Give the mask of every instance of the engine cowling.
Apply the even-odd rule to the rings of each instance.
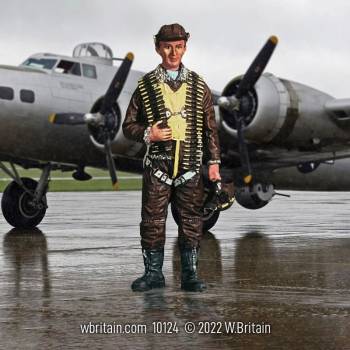
[[[240,113],[243,115],[245,127],[245,139],[261,143],[269,142],[275,137],[286,118],[287,108],[291,106],[288,92],[286,88],[279,79],[272,75],[264,74],[257,82],[254,89],[250,90],[246,95],[241,98],[240,105]],[[220,109],[220,113],[222,118],[222,126],[227,132],[237,137],[237,133],[235,124],[235,120],[228,110]],[[242,78],[239,77],[230,81],[224,90],[222,95],[227,96],[234,95]]]
[[[332,100],[332,97],[322,92],[302,84],[278,78],[270,73],[264,73],[257,82],[254,87],[240,99],[239,113],[243,116],[244,124],[244,134],[246,141],[258,144],[272,143],[278,145],[305,146],[319,144],[322,139],[349,138],[348,133],[336,126],[329,113],[324,107],[326,102]],[[237,133],[235,125],[235,117],[228,111],[220,107],[221,126],[227,133],[237,138]],[[242,77],[238,77],[229,82],[223,91],[222,96],[233,96]]]

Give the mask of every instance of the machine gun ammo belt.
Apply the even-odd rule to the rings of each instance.
[[[203,108],[203,101],[205,89],[205,84],[202,78],[192,71],[188,71],[186,78],[187,89],[185,102],[186,120],[186,137],[181,146],[183,156],[181,162],[180,167],[185,170],[191,171],[195,170],[198,174],[202,163],[203,147],[203,121],[204,117]],[[138,85],[147,120],[149,127],[158,121],[164,121],[164,124],[167,125],[167,119],[165,104],[161,87],[162,82],[158,79],[155,71],[152,71],[139,80]],[[166,149],[164,144],[158,143],[150,146],[149,155],[171,154],[171,150]]]

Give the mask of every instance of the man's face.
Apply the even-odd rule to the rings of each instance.
[[[180,40],[176,41],[159,41],[159,47],[155,47],[157,52],[162,58],[162,64],[165,69],[172,70],[177,70],[179,67],[183,56],[186,51],[186,44],[185,40]]]

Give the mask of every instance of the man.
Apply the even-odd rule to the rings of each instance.
[[[210,181],[216,181],[221,179],[219,174],[220,152],[211,92],[202,79],[196,73],[185,68],[181,61],[186,51],[186,46],[189,35],[180,24],[163,25],[155,37],[155,49],[162,59],[162,64],[139,80],[138,85],[131,99],[123,126],[124,135],[133,140],[146,143],[147,149],[144,164],[140,233],[145,269],[144,275],[134,281],[131,287],[135,291],[143,291],[166,286],[162,270],[165,239],[165,225],[169,202],[173,201],[181,218],[178,230],[182,272],[181,277],[181,289],[188,291],[203,291],[207,285],[197,277],[198,252],[202,229],[203,185],[201,172],[203,149],[208,149],[210,157],[208,164]]]

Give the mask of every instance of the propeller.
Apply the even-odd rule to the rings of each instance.
[[[134,56],[130,51],[125,57],[110,84],[103,99],[99,112],[95,113],[89,113],[85,114],[79,113],[58,113],[49,115],[49,120],[51,123],[65,125],[80,125],[85,124],[98,125],[102,127],[103,142],[106,155],[106,161],[112,182],[112,186],[116,191],[118,188],[118,182],[114,159],[112,153],[111,146],[116,119],[115,114],[113,110],[113,106],[117,100],[122,90],[133,62]]]
[[[78,113],[62,113],[56,114],[54,113],[49,116],[49,121],[54,124],[62,124],[77,125],[84,124],[85,122],[84,118],[84,114]]]
[[[275,36],[271,36],[267,41],[255,58],[242,78],[234,95],[230,96],[222,96],[217,99],[217,104],[222,108],[226,109],[234,117],[237,133],[239,150],[243,173],[243,179],[246,184],[250,184],[253,179],[249,155],[243,131],[244,131],[244,118],[240,111],[240,100],[249,90],[253,88],[255,84],[262,74],[266,66],[269,61],[278,42],[278,38]]]

